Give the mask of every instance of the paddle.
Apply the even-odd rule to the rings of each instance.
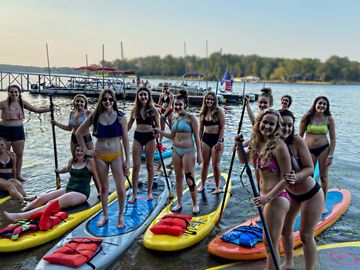
[[[271,238],[264,216],[263,211],[261,206],[257,207],[263,226],[263,227],[270,251],[275,267],[278,270],[280,269],[279,266],[275,253],[273,244]],[[242,140],[240,142],[239,147],[244,161],[244,165],[246,169],[246,172],[248,176],[252,189],[255,198],[259,196],[259,194],[253,179],[251,170],[249,164],[248,165],[247,155],[244,149]]]
[[[57,154],[56,137],[55,131],[54,116],[54,107],[51,94],[49,94],[51,109],[52,130],[53,140],[54,155],[55,165],[55,169],[58,169],[58,161]],[[58,172],[56,172],[56,188],[59,189],[61,188],[61,180]]]
[[[218,225],[221,220],[224,209],[226,198],[231,177],[232,169],[235,157],[236,152],[236,148],[234,146],[233,148],[232,157],[231,159],[230,166],[226,183],[224,196],[222,201],[221,208],[218,221],[217,222]],[[239,122],[237,134],[239,134],[242,128],[243,118],[244,118],[245,106],[245,104],[247,103],[243,102],[241,117]],[[243,90],[243,98],[245,94],[245,88],[246,82],[244,79]]]
[[[163,158],[161,149],[160,144],[158,140],[159,139],[155,137],[157,146],[158,148],[160,158],[164,173],[168,190],[169,190],[169,197],[170,199],[174,198],[174,195],[172,193],[169,182],[165,166]],[[156,126],[156,125],[153,119],[152,125],[154,129]]]
[[[130,180],[129,179],[128,175],[126,175],[126,178],[128,182],[130,188],[132,188],[132,185]]]

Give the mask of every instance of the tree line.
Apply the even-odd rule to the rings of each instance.
[[[104,66],[122,70],[130,70],[135,72],[141,76],[166,77],[181,77],[184,73],[197,72],[201,72],[206,80],[218,80],[223,77],[225,70],[228,70],[229,74],[236,73],[236,77],[243,77],[251,75],[258,77],[262,80],[295,82],[296,81],[343,82],[360,82],[360,63],[355,61],[351,61],[346,57],[332,56],[323,62],[319,59],[306,58],[298,59],[275,58],[263,57],[256,55],[249,55],[221,54],[217,52],[212,54],[207,58],[195,56],[175,57],[168,55],[164,57],[156,56],[139,57],[122,61],[119,59],[104,62]],[[40,72],[44,73],[48,72],[48,68],[32,67],[27,67],[8,65],[0,65],[0,70],[30,72]],[[51,74],[84,74],[84,71],[76,71],[70,67],[51,67]],[[102,60],[101,62],[96,65],[102,65]]]

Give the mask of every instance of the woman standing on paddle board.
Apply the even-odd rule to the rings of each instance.
[[[0,190],[6,191],[10,194],[11,198],[16,199],[23,200],[26,194],[22,185],[18,179],[14,178],[15,173],[16,169],[16,155],[12,152],[8,151],[7,148],[8,143],[5,139],[0,137]]]
[[[314,231],[322,213],[322,205],[324,205],[324,196],[320,186],[311,176],[313,175],[314,167],[308,147],[302,138],[294,133],[294,126],[295,118],[292,112],[288,110],[282,110],[280,113],[283,119],[283,139],[284,139],[291,157],[292,170],[290,174],[285,175],[285,179],[289,184],[287,188],[288,193],[291,198],[290,208],[285,219],[284,226],[282,233],[282,239],[285,255],[285,261],[282,266],[282,269],[294,269],[293,253],[294,241],[293,230],[295,221],[298,213],[301,208],[300,235],[304,251],[305,265],[305,269],[315,269],[316,253],[316,243],[314,239]]]
[[[51,110],[50,106],[45,108],[39,108],[34,106],[28,102],[22,99],[20,86],[14,85],[10,85],[7,89],[8,94],[8,98],[6,100],[0,101],[0,110],[2,110],[1,116],[0,127],[0,136],[6,139],[9,143],[8,150],[12,147],[17,159],[16,168],[16,178],[21,181],[25,181],[21,174],[22,165],[23,161],[23,155],[25,144],[25,135],[23,123],[24,117],[25,119],[24,109],[34,112],[39,113],[50,112]]]
[[[154,177],[154,167],[153,163],[155,150],[156,146],[155,139],[153,132],[154,121],[157,128],[159,125],[159,112],[155,109],[150,91],[146,87],[142,87],[137,90],[134,108],[132,109],[130,118],[128,124],[128,130],[130,130],[135,120],[137,125],[134,134],[133,146],[132,150],[133,162],[132,187],[133,196],[129,199],[129,203],[132,203],[136,200],[139,174],[141,163],[141,155],[143,148],[145,148],[146,158],[146,166],[148,174],[147,197],[148,201],[152,199],[152,189]]]
[[[109,168],[111,168],[112,174],[116,185],[116,189],[118,196],[119,207],[118,220],[118,228],[125,228],[124,217],[124,207],[126,195],[125,192],[125,178],[129,170],[130,165],[129,160],[129,148],[127,124],[127,120],[125,114],[118,109],[114,91],[107,89],[103,89],[100,94],[94,111],[76,131],[76,135],[79,142],[83,148],[86,155],[91,156],[95,156],[95,163],[101,186],[101,199],[103,211],[103,216],[96,226],[103,226],[108,220],[108,196],[109,182],[108,178]],[[87,148],[83,137],[92,124],[93,128],[93,134],[97,139],[94,151]]]
[[[201,192],[205,187],[208,171],[210,160],[212,160],[212,164],[215,181],[215,189],[214,193],[218,193],[221,192],[220,187],[220,164],[221,158],[224,148],[224,137],[225,119],[223,110],[218,106],[218,102],[217,97],[215,93],[210,91],[211,92],[206,93],[203,99],[203,103],[200,112],[200,137],[202,137],[201,147],[202,157],[203,159],[201,171],[201,180],[202,182],[198,192]]]
[[[10,220],[14,222],[18,220],[26,218],[50,206],[53,213],[65,208],[82,204],[87,200],[90,194],[90,183],[92,175],[93,176],[97,174],[91,162],[85,157],[83,149],[80,145],[76,145],[74,149],[73,156],[68,162],[67,166],[55,170],[59,173],[70,173],[69,181],[66,187],[42,195],[23,208],[23,212],[19,213],[12,213],[4,212],[5,216]]]
[[[334,153],[336,144],[335,127],[335,123],[330,111],[330,104],[328,98],[324,96],[319,96],[314,101],[310,110],[303,115],[300,125],[299,134],[302,138],[306,132],[305,141],[310,151],[314,165],[318,160],[320,174],[321,186],[324,193],[324,199],[326,202],[326,198],[329,185],[328,180],[328,171],[329,167],[332,163]],[[327,138],[328,133],[330,138],[330,144]],[[323,212],[327,212],[324,206]]]
[[[270,88],[264,88],[260,90],[261,92],[261,94],[259,95],[257,103],[258,105],[259,112],[261,112],[266,109],[270,108],[273,106],[273,102],[272,89]],[[251,108],[248,98],[245,98],[246,106],[247,111],[251,122],[253,126],[255,123],[255,116]]]
[[[66,131],[71,131],[71,136],[70,147],[71,153],[75,153],[74,152],[75,145],[79,143],[78,142],[75,133],[78,128],[86,119],[91,113],[87,108],[88,101],[86,96],[82,94],[79,94],[74,97],[73,102],[73,110],[70,112],[69,121],[67,125],[62,124],[54,120],[54,125]],[[85,136],[84,135],[84,140],[86,144],[88,149],[93,149],[94,147],[91,136],[89,130]]]
[[[175,98],[174,105],[176,114],[170,134],[155,128],[155,132],[158,132],[167,138],[173,140],[173,149],[172,156],[176,177],[176,184],[177,204],[170,211],[175,212],[182,210],[183,180],[185,175],[187,184],[189,187],[193,203],[193,213],[196,214],[200,212],[197,200],[197,195],[195,177],[194,173],[195,169],[195,151],[196,153],[196,159],[198,164],[202,164],[202,158],[200,146],[199,131],[197,118],[193,115],[185,111],[188,105],[188,93],[183,88]]]
[[[157,104],[154,105],[159,108],[160,108],[161,118],[160,120],[161,130],[165,131],[165,127],[166,121],[169,123],[170,127],[172,126],[172,122],[174,114],[173,113],[174,109],[173,107],[174,95],[170,90],[169,85],[166,81],[163,86],[163,91],[160,95],[159,100]],[[162,145],[162,141],[163,137],[162,134],[159,139],[160,141],[160,145]]]
[[[278,262],[280,262],[278,241],[279,241],[286,214],[289,209],[290,204],[290,200],[289,196],[285,190],[288,184],[283,176],[290,173],[291,167],[290,156],[286,145],[281,138],[282,133],[281,128],[281,117],[278,111],[271,109],[266,109],[257,116],[249,143],[248,150],[249,160],[253,162],[254,166],[259,172],[259,182],[260,196],[253,199],[257,207],[264,206],[264,215],[275,251]],[[266,247],[267,257],[267,265],[266,269],[274,269],[274,265],[264,234],[264,242]],[[240,149],[238,149],[238,154],[240,162],[244,162]],[[241,136],[237,136],[236,139],[239,140]]]

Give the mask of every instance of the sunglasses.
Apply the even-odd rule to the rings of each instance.
[[[105,102],[109,101],[110,102],[114,102],[114,99],[112,98],[102,98],[102,101]]]

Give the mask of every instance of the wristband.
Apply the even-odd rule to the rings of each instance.
[[[224,142],[224,138],[220,139],[219,138],[218,143],[223,143]]]
[[[331,159],[333,159],[333,156],[331,155],[327,156]]]

